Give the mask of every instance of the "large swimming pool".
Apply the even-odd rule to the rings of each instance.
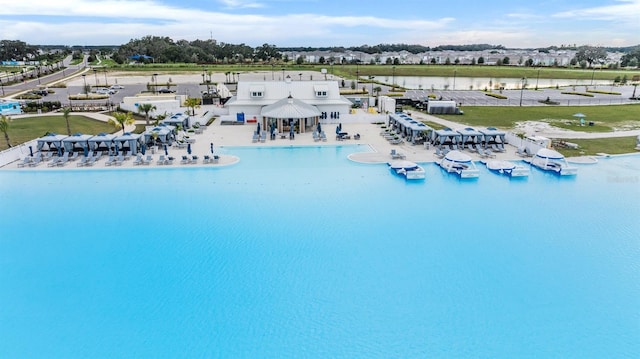
[[[348,153],[367,150],[366,146],[335,147],[226,148],[222,151],[240,157],[240,163],[224,168],[171,168],[16,171],[0,171],[0,358],[183,358],[205,357],[238,358],[318,357],[323,358],[479,358],[609,358],[638,357],[640,349],[640,156],[624,156],[602,160],[596,165],[582,165],[576,178],[560,178],[534,169],[527,180],[510,180],[482,170],[477,181],[461,181],[431,164],[425,165],[427,180],[413,184],[390,174],[385,165],[358,164],[347,160]]]

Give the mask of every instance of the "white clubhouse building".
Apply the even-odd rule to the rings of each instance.
[[[289,76],[283,81],[242,81],[238,82],[236,95],[225,104],[231,117],[244,117],[245,121],[260,123],[265,130],[273,126],[280,132],[288,132],[293,125],[299,134],[315,129],[319,121],[324,118],[336,119],[349,113],[352,103],[341,95],[337,81],[292,81]]]

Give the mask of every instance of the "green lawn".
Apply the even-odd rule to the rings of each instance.
[[[41,117],[28,117],[17,119],[13,119],[9,124],[9,128],[8,132],[11,144],[16,145],[41,137],[48,132],[63,134],[67,134],[66,123],[62,116],[43,116]],[[111,133],[116,132],[114,128],[106,123],[82,116],[76,115],[70,115],[70,125],[72,133],[97,134],[101,132]],[[6,142],[3,137],[0,141],[0,151],[7,148]]]
[[[558,151],[567,156],[594,155],[598,153],[617,154],[639,152],[635,150],[636,142],[636,136],[630,137],[611,138],[591,139],[586,140],[572,139],[567,139],[564,141],[579,144],[579,149],[558,148]]]
[[[545,106],[525,107],[490,106],[463,106],[464,115],[438,115],[438,117],[472,126],[484,127],[491,126],[506,129],[514,128],[516,122],[527,121],[544,121],[558,127],[585,132],[610,132],[617,128],[640,128],[640,105],[614,105],[610,106],[557,106],[549,107]],[[586,115],[585,119],[586,123],[593,121],[595,126],[579,126],[579,119],[572,115],[581,113]]]

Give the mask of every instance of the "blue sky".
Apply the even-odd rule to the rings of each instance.
[[[0,39],[21,40],[31,44],[96,45],[118,45],[147,35],[168,36],[176,40],[215,39],[220,42],[258,46],[265,43],[281,46],[354,46],[366,44],[395,43],[420,44],[427,46],[486,43],[518,48],[559,45],[628,46],[640,44],[640,0],[553,0],[519,1],[491,0],[487,1],[463,0],[430,1],[426,0],[364,0],[60,0],[0,0]]]

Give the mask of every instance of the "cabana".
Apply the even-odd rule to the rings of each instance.
[[[316,128],[318,122],[320,118],[321,114],[317,107],[300,100],[294,98],[290,96],[280,100],[270,105],[264,106],[261,110],[260,115],[263,119],[262,124],[263,128],[268,128],[272,126],[277,126],[279,132],[291,131],[291,127],[298,126],[298,133],[304,133],[308,129]]]
[[[468,127],[457,131],[461,136],[461,141],[460,143],[463,148],[469,145],[474,146],[481,143],[484,135],[480,132],[470,127]]]
[[[143,133],[144,139],[144,143],[153,145],[157,145],[158,143],[170,145],[172,144],[175,137],[173,132],[174,126],[158,126],[147,130]],[[157,133],[157,140],[154,140],[154,133]]]
[[[389,125],[398,132],[402,137],[406,138],[407,142],[411,142],[413,144],[419,143],[419,140],[426,139],[428,135],[433,129],[421,122],[415,120],[403,113],[389,114]]]
[[[137,154],[143,142],[143,136],[140,134],[134,134],[127,132],[113,139],[114,144],[122,151],[130,151],[133,155]]]
[[[443,146],[456,146],[461,143],[461,134],[449,128],[432,131],[431,136],[431,140],[433,144],[441,148]]]
[[[504,144],[506,143],[505,137],[506,133],[493,127],[489,127],[485,129],[480,129],[479,131],[483,136],[483,143],[485,148],[492,145],[496,145],[500,148],[504,148]]]
[[[66,152],[72,152],[75,150],[80,150],[84,151],[88,146],[88,140],[94,136],[90,135],[84,134],[76,133],[67,137],[62,140],[62,144]]]
[[[89,150],[109,150],[113,145],[113,139],[117,137],[117,136],[113,134],[99,133],[99,134],[88,139],[88,144]]]
[[[37,140],[37,147],[39,151],[43,150],[45,145],[47,146],[47,150],[51,151],[52,150],[61,151],[63,147],[62,144],[62,140],[69,136],[52,133],[50,133],[38,139]]]
[[[189,116],[182,113],[177,113],[166,119],[162,121],[162,124],[164,124],[176,127],[181,126],[182,129],[186,129],[190,126],[189,120]]]

